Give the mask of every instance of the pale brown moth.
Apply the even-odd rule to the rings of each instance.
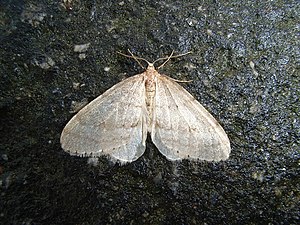
[[[189,54],[187,53],[175,56],[172,54],[168,57],[158,59],[152,63],[142,58],[136,57],[129,51],[131,55],[120,54],[134,59],[143,67],[139,60],[145,61],[148,65],[144,72],[126,79],[113,86],[82,109],[71,119],[65,127],[61,135],[61,144],[63,149],[71,154],[87,156],[93,156],[108,155],[112,160],[117,160],[123,163],[135,161],[145,152],[147,133],[151,133],[151,139],[161,153],[169,160],[195,159],[211,161],[218,161],[228,159],[231,150],[228,136],[220,125],[214,118],[198,101],[173,79],[165,75],[160,74],[155,68],[154,65],[157,61],[166,60],[158,69],[162,67],[169,59]]]

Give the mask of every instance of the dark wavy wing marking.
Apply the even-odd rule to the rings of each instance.
[[[187,158],[194,159],[198,159],[210,161],[218,161],[228,159],[231,148],[230,150],[230,142],[225,132],[218,122],[213,117],[198,101],[181,86],[166,76],[161,75],[157,80],[154,115],[151,136],[152,140],[162,154],[171,160],[177,160]]]
[[[72,154],[87,155],[91,155],[95,156],[102,155],[108,155],[122,162],[130,162],[135,160],[143,154],[145,150],[145,142],[147,134],[147,112],[145,100],[145,95],[144,74],[139,74],[126,79],[115,85],[90,103],[77,113],[69,122],[65,127],[61,136],[61,142],[62,148]]]

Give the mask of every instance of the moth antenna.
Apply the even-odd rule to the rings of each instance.
[[[172,51],[170,55],[167,57],[160,58],[154,61],[153,64],[158,61],[163,60],[164,60],[166,61],[162,63],[157,69],[161,68],[162,67],[172,58],[176,58],[184,56],[193,52],[190,51],[182,54],[177,55],[173,55],[174,51]]]
[[[129,51],[130,55],[125,54],[121,52],[116,52],[121,55],[129,58],[133,58],[143,69],[146,69],[141,63],[139,60],[143,60],[144,61],[149,65],[151,64],[150,62],[143,58],[135,56],[128,48],[128,53]]]
[[[174,51],[173,49],[171,53],[167,58],[157,69],[158,69],[164,66],[171,58],[173,55]],[[156,61],[161,60],[159,59],[158,59],[153,62],[154,63]],[[162,57],[161,59],[163,59]]]

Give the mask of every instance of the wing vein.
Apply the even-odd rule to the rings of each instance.
[[[176,100],[177,98],[174,97],[174,95],[171,90],[169,86],[170,85],[167,81],[166,84],[167,84],[166,86],[170,95],[172,98],[177,107],[179,113],[181,117],[181,119],[182,117],[188,126],[189,130],[190,131],[192,131],[192,127],[190,121],[189,122],[186,118],[186,115],[183,114],[182,111],[181,107],[178,106],[182,105],[185,106],[186,109],[188,110],[189,114],[193,116],[193,114],[188,107],[186,107],[183,102],[182,103],[181,99],[179,99],[177,100],[181,102],[180,103],[179,105],[177,101]],[[191,132],[188,133],[190,134],[196,139],[197,139],[194,134],[195,133]],[[175,91],[181,91],[177,86],[172,84],[177,90]],[[189,143],[191,141],[190,137],[189,139]],[[167,80],[170,82],[174,82],[175,81],[171,81]]]

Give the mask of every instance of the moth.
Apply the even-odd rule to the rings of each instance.
[[[218,122],[197,100],[172,78],[161,74],[155,69],[154,65],[157,61],[166,60],[158,69],[162,67],[170,59],[188,54],[189,53],[173,56],[173,51],[170,56],[158,59],[151,63],[144,59],[135,56],[128,50],[131,55],[121,54],[127,57],[133,58],[143,67],[140,60],[149,64],[143,73],[132,76],[118,83],[106,91],[83,108],[68,122],[62,132],[60,141],[63,149],[73,155],[94,156],[106,155],[115,160],[125,163],[135,161],[144,153],[146,146],[147,133],[150,133],[152,141],[160,152],[168,159],[172,161],[186,159],[217,161],[228,159],[231,150],[229,138]]]

